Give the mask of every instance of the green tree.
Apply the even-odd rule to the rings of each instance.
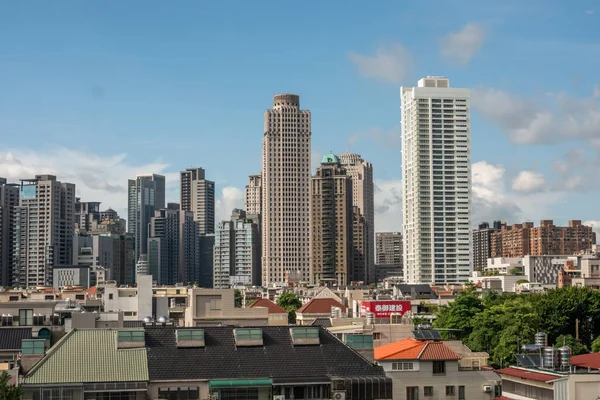
[[[243,303],[243,299],[241,291],[237,289],[235,289],[234,292],[234,298],[235,308],[241,308]]]
[[[590,352],[585,346],[580,343],[571,335],[560,335],[557,339],[554,346],[556,348],[562,347],[564,345],[571,347],[572,355],[586,354]]]
[[[474,286],[470,286],[456,297],[449,305],[440,307],[434,325],[436,327],[450,329],[458,329],[462,330],[464,335],[469,335],[473,329],[473,321],[475,316],[483,310],[483,305],[481,300],[478,295]]]
[[[22,396],[22,387],[16,386],[9,384],[10,376],[5,372],[0,373],[0,399],[5,400],[20,400]]]
[[[292,292],[284,292],[277,300],[277,304],[288,312],[288,321],[291,325],[296,323],[296,310],[302,306],[302,304],[300,300],[296,294]]]
[[[600,336],[598,336],[592,343],[592,351],[593,353],[600,352]]]

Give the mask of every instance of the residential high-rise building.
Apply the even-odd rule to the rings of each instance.
[[[168,209],[157,210],[151,219],[148,242],[148,272],[159,285],[172,285],[179,283],[188,282],[189,272],[194,270],[197,264],[197,245],[198,227],[192,212],[179,210],[179,206],[174,207],[170,203]]]
[[[364,272],[364,276],[354,276],[353,280],[360,280],[366,283],[370,283],[375,281],[375,272],[374,237],[375,233],[374,224],[374,196],[373,167],[371,163],[366,161],[358,154],[346,153],[338,155],[341,164],[346,170],[347,175],[351,176],[352,184],[352,197],[353,205],[359,208],[360,213],[365,217],[364,235],[367,242],[365,248],[365,255],[367,262],[367,267]]]
[[[352,236],[353,249],[352,264],[352,272],[351,276],[353,281],[361,281],[364,283],[368,283],[365,280],[368,275],[368,262],[367,258],[368,250],[367,251],[368,243],[367,237],[368,235],[368,224],[366,218],[360,211],[359,207],[353,206],[353,210],[352,215],[353,219]]]
[[[213,286],[214,254],[215,234],[208,234],[198,236],[198,263],[196,267],[189,276],[188,281],[195,283],[204,288],[212,288]]]
[[[300,109],[300,97],[294,94],[279,94],[274,96],[274,104],[272,109],[266,111],[264,117],[264,132],[262,152],[263,156],[262,173],[262,253],[262,279],[265,286],[300,280],[308,281],[310,277],[309,206],[309,198],[311,154],[311,111]]]
[[[92,230],[92,226],[94,222],[98,223],[100,220],[100,202],[81,202],[81,199],[77,197],[75,204],[75,230],[78,232],[87,232]]]
[[[490,227],[489,223],[485,222],[479,225],[477,229],[473,229],[472,237],[473,249],[473,268],[478,271],[487,266],[487,259],[492,257],[492,234],[501,230],[502,226],[507,224],[498,221],[494,221],[492,226]]]
[[[392,265],[402,269],[403,265],[403,240],[401,232],[378,232],[376,235],[376,263],[379,265]]]
[[[580,220],[571,220],[566,227],[555,226],[552,220],[542,220],[539,227],[534,227],[534,223],[530,222],[508,226],[501,226],[501,230],[491,233],[491,257],[523,257],[527,255],[537,256],[554,255],[571,255],[591,250],[596,241],[596,237],[592,227],[583,225]]]
[[[181,194],[181,209],[184,211],[189,211],[193,212],[194,220],[198,222],[200,235],[215,233],[215,182],[205,179],[205,170],[201,168],[190,168],[180,172]]]
[[[407,283],[455,283],[467,281],[471,273],[470,251],[471,233],[471,182],[470,127],[470,89],[451,88],[447,78],[430,76],[419,80],[417,87],[401,87],[401,100],[402,163],[404,264],[404,278]]]
[[[336,155],[332,153],[324,155],[320,166],[311,180],[310,193],[310,224],[311,284],[324,284],[347,285],[352,278],[353,272],[352,262],[354,257],[353,248],[353,227],[352,182]]]
[[[19,186],[16,184],[9,184],[5,178],[0,178],[0,285],[5,286],[11,285],[13,281],[12,277],[15,269],[15,250],[17,250],[15,241],[17,240],[16,231],[17,215],[19,204]]]
[[[155,215],[155,210],[165,209],[165,178],[163,175],[151,174],[146,175],[138,175],[135,180],[128,180],[128,233],[134,234],[135,240],[135,246],[136,262],[142,254],[147,254],[148,234],[148,227],[150,223],[150,219]]]
[[[262,211],[262,183],[261,174],[257,175],[250,175],[248,184],[245,188],[245,211],[249,214],[256,214],[260,215]]]
[[[64,266],[72,264],[72,252],[74,229],[75,184],[58,182],[54,175],[36,175],[34,179],[21,179],[20,194],[20,202],[15,233],[15,237],[19,241],[16,256],[18,260],[17,270],[13,276],[13,284],[29,287],[35,286],[52,285],[53,274],[51,269],[55,266]]]
[[[234,209],[230,221],[223,221],[219,224],[215,235],[213,288],[228,288],[238,284],[249,284],[260,285],[260,252],[257,222],[247,218],[245,210]]]

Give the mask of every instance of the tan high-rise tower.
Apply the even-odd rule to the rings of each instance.
[[[352,182],[346,171],[340,164],[338,157],[331,153],[324,156],[320,166],[311,180],[311,227],[311,284],[328,284],[347,285],[353,276],[353,218],[352,195]]]
[[[262,179],[262,232],[263,237],[262,262],[263,286],[300,280],[308,281],[310,277],[309,232],[309,198],[311,154],[311,116],[309,111],[300,109],[299,96],[294,94],[279,94],[274,96],[274,107],[266,111],[264,117],[264,125]]]
[[[366,161],[358,154],[346,153],[338,155],[341,165],[345,168],[347,175],[351,176],[352,184],[352,192],[353,206],[358,207],[359,211],[364,217],[366,224],[364,233],[366,242],[364,258],[366,265],[362,266],[355,265],[355,275],[352,279],[363,281],[367,283],[375,282],[375,270],[374,266],[375,262],[374,251],[374,196],[373,167],[371,163]],[[364,276],[357,276],[361,274]]]

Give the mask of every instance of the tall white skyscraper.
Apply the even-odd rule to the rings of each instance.
[[[465,282],[470,275],[471,176],[470,133],[470,89],[451,88],[447,78],[431,76],[419,80],[417,87],[401,87],[402,164],[404,257],[404,280],[409,283],[446,283]]]
[[[274,107],[264,113],[264,123],[262,181],[262,233],[263,237],[262,260],[262,271],[263,285],[299,280],[308,281],[310,268],[309,219],[309,198],[311,154],[311,116],[310,111],[300,109],[299,96],[294,94],[279,94],[274,96]]]

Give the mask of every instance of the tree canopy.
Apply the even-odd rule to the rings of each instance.
[[[295,324],[296,320],[296,310],[302,306],[302,304],[300,300],[296,294],[292,292],[284,292],[277,300],[277,304],[288,312],[288,322],[291,324]]]
[[[10,377],[7,373],[3,371],[0,375],[0,399],[5,400],[20,400],[22,395],[22,388],[17,386],[12,385],[9,383]]]
[[[600,350],[600,339],[596,339],[600,334],[600,293],[586,287],[571,287],[551,290],[545,293],[535,294],[499,294],[492,292],[480,298],[473,286],[458,295],[454,302],[439,308],[434,327],[462,330],[463,341],[474,351],[484,351],[490,354],[491,365],[500,366],[515,362],[514,355],[522,345],[534,343],[534,334],[540,330],[548,335],[548,343],[560,347],[565,343],[571,347],[574,355],[585,353],[594,348],[592,340]],[[575,340],[576,328],[576,319],[579,323],[579,342]]]

